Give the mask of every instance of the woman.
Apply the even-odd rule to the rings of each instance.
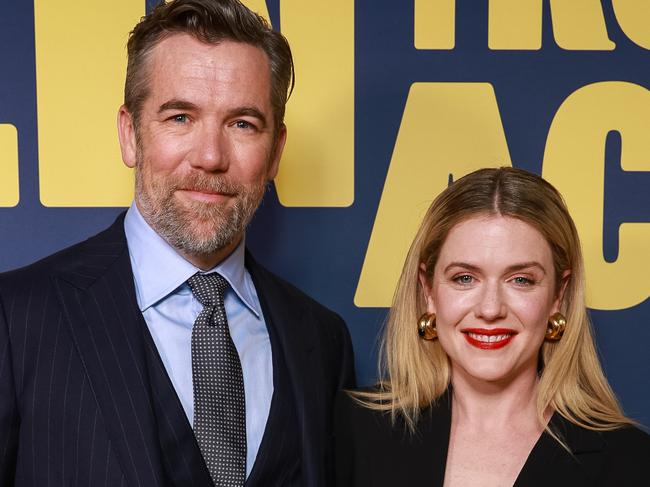
[[[338,486],[419,486],[650,485],[644,464],[650,461],[650,438],[623,414],[598,362],[585,305],[584,274],[578,234],[559,193],[540,177],[516,168],[482,169],[457,180],[435,199],[428,211],[407,256],[387,322],[382,347],[382,382],[374,389],[340,396],[336,413],[336,448]]]

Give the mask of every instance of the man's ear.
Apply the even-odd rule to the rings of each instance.
[[[136,140],[135,127],[132,115],[123,104],[118,110],[117,121],[118,134],[122,158],[125,165],[130,168],[134,168],[136,164],[137,147]]]
[[[283,122],[278,129],[271,155],[269,166],[267,174],[267,180],[269,181],[273,180],[276,176],[279,169],[279,165],[280,161],[286,141],[287,135],[287,131],[286,126]]]
[[[419,274],[418,274],[420,285],[426,303],[427,313],[436,313],[436,308],[435,303],[433,299],[432,287],[432,283],[426,271],[426,267],[424,263],[421,263],[419,269]]]

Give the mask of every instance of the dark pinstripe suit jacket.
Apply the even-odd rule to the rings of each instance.
[[[208,486],[212,483],[180,404],[164,418],[156,418],[154,402],[161,401],[159,388],[151,388],[151,367],[147,365],[146,350],[153,344],[137,304],[121,216],[109,229],[88,240],[23,269],[0,275],[0,486],[141,486]],[[276,324],[293,390],[302,438],[302,477],[306,486],[326,485],[331,461],[330,440],[332,403],[337,389],[353,383],[353,368],[349,335],[341,319],[246,257],[248,266],[268,320]],[[163,452],[157,421],[164,421],[169,432],[163,444],[176,446]]]

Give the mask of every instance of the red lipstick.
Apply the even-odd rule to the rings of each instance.
[[[463,329],[462,332],[466,340],[470,345],[483,350],[492,350],[499,349],[509,344],[512,339],[517,333],[512,329],[500,328],[485,329],[481,328],[469,328],[467,329]]]

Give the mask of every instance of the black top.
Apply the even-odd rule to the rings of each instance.
[[[451,423],[451,399],[447,393],[439,402],[423,411],[414,434],[410,433],[402,420],[392,423],[390,414],[371,410],[359,405],[345,393],[340,393],[335,407],[336,485],[340,487],[423,486],[432,487],[443,486]],[[612,431],[597,432],[581,428],[556,414],[551,418],[550,427],[569,447],[573,454],[569,453],[545,431],[535,444],[514,485],[518,486],[650,486],[648,467],[650,463],[650,436],[637,428],[627,427]]]

